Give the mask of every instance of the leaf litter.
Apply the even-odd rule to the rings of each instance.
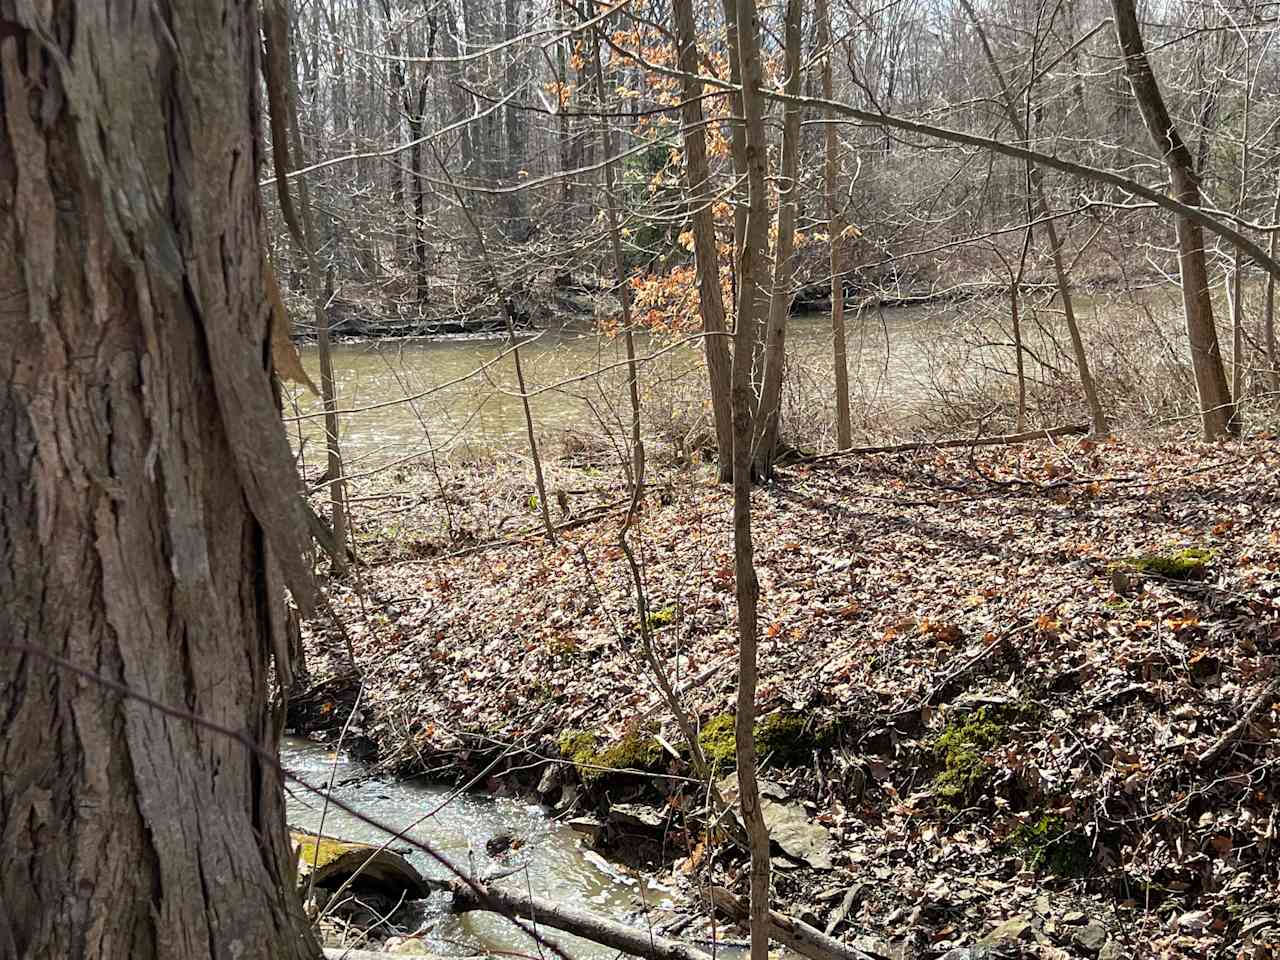
[[[1211,764],[1199,762],[1276,677],[1280,640],[1280,455],[1273,437],[1220,445],[1171,436],[876,455],[792,466],[752,497],[761,622],[759,713],[802,717],[815,745],[799,765],[768,772],[832,838],[829,871],[790,862],[775,872],[774,904],[874,956],[1271,957],[1280,941],[1280,869],[1276,853],[1279,702],[1272,702]],[[573,494],[559,502],[565,519],[604,515],[561,532],[555,546],[538,534],[524,476],[499,463],[440,476],[412,468],[364,481],[354,522],[362,563],[353,581],[328,588],[365,680],[363,734],[377,744],[381,765],[400,774],[461,778],[505,748],[512,754],[487,785],[497,791],[558,758],[561,733],[585,729],[609,744],[645,729],[679,752],[680,734],[643,667],[630,571],[618,541],[617,490],[596,472],[558,465],[550,476]],[[632,534],[643,567],[652,636],[686,708],[702,725],[732,710],[737,665],[730,492],[694,468],[658,473]],[[652,865],[696,891],[703,880],[744,881],[741,859],[730,850],[708,857],[692,832]],[[1185,578],[1155,572],[1138,559],[1187,555],[1202,560]],[[333,648],[331,633],[314,623],[307,636],[313,670]],[[645,799],[677,808],[679,792],[665,786]],[[667,772],[689,774],[666,750]]]

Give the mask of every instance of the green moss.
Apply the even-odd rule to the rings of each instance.
[[[677,610],[675,606],[669,605],[658,609],[649,611],[646,618],[647,625],[652,630],[670,625],[675,622],[677,615]]]
[[[1030,868],[1064,877],[1079,877],[1088,874],[1091,868],[1090,847],[1087,837],[1069,827],[1060,816],[1045,814],[1036,821],[1021,823],[1008,839],[1008,845],[1018,853]]]
[[[582,731],[565,731],[558,740],[561,756],[573,763],[584,782],[599,775],[599,771],[592,768],[599,767],[599,739],[595,734]]]
[[[821,745],[815,742],[815,735],[807,729],[808,725],[805,718],[797,714],[781,712],[772,714],[756,723],[754,733],[758,757],[771,757],[773,763],[780,766],[792,766],[801,764],[809,760],[814,749]]]
[[[997,715],[1006,712],[984,706],[948,724],[934,744],[935,751],[944,766],[933,782],[933,794],[943,805],[954,808],[966,806],[976,799],[989,778],[991,770],[985,759],[985,753],[1003,741],[1005,733],[1005,722]]]
[[[659,765],[663,755],[663,748],[654,737],[632,732],[616,743],[602,749],[599,738],[591,732],[565,732],[560,738],[559,745],[562,756],[574,764],[584,784],[592,784],[614,771],[631,769],[638,770],[655,770]]]
[[[756,723],[754,733],[757,756],[779,766],[794,766],[808,762],[813,750],[831,746],[838,733],[837,724],[831,723],[809,730],[807,720],[799,714],[780,712],[766,717]],[[733,769],[736,764],[735,717],[727,713],[711,718],[701,729],[698,738],[704,754],[714,773],[721,773]]]
[[[613,770],[631,769],[640,770],[653,770],[660,764],[664,752],[662,747],[654,737],[638,733],[631,733],[599,754],[601,765]]]
[[[355,844],[328,837],[317,837],[314,833],[298,830],[291,830],[292,845],[298,852],[297,862],[309,872],[313,865],[317,869],[323,867],[354,849],[363,848],[364,844]]]
[[[1189,580],[1198,578],[1203,575],[1207,566],[1213,559],[1213,552],[1207,549],[1191,547],[1172,553],[1162,554],[1148,553],[1129,559],[1126,564],[1136,572],[1151,574],[1177,580]]]
[[[710,719],[700,730],[698,739],[704,755],[713,773],[723,773],[735,767],[736,753],[735,721],[733,715],[721,714]]]

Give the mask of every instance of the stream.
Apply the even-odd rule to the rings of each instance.
[[[281,743],[281,762],[289,772],[318,788],[335,779],[333,795],[367,816],[399,831],[435,810],[434,814],[408,832],[410,837],[431,847],[464,871],[484,873],[519,865],[525,869],[502,882],[505,889],[544,897],[616,920],[642,924],[641,904],[667,909],[676,905],[671,891],[649,879],[633,876],[584,847],[576,831],[554,820],[545,808],[522,801],[465,793],[440,806],[453,792],[448,786],[370,778],[365,767],[310,741],[289,737]],[[485,911],[453,915],[443,895],[428,900],[423,920],[431,929],[421,937],[433,953],[458,956],[509,951],[538,956],[538,946],[503,917]],[[323,833],[337,838],[379,844],[386,840],[386,833],[334,807],[324,810],[322,798],[290,783],[287,796],[287,816],[290,826],[317,831],[323,818]],[[549,937],[576,959],[616,957],[616,951],[552,930]],[[445,868],[402,839],[391,844],[427,876],[446,876]],[[506,831],[525,841],[519,850],[496,861],[485,852],[486,840]]]

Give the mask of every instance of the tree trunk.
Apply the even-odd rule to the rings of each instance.
[[[722,7],[726,23],[726,40],[729,51],[730,78],[731,88],[729,102],[732,119],[729,124],[734,178],[734,184],[730,194],[734,215],[734,270],[731,280],[736,315],[736,305],[740,287],[740,280],[737,271],[745,240],[747,217],[746,188],[747,170],[745,164],[746,150],[745,129],[742,119],[744,115],[741,91],[741,66],[738,55],[739,45],[737,0],[722,0]]]
[[[1238,433],[1238,425],[1221,355],[1210,297],[1202,227],[1185,216],[1175,219],[1184,312],[1205,438],[1211,440]],[[1125,69],[1152,141],[1168,167],[1173,197],[1187,206],[1198,207],[1202,199],[1192,156],[1172,122],[1147,58],[1134,7],[1134,0],[1112,0],[1118,41],[1125,60]]]
[[[712,194],[701,101],[703,85],[694,78],[698,72],[697,43],[691,0],[673,0],[677,57],[683,75],[683,102],[682,113],[687,187],[691,216],[705,352],[716,433],[719,480],[726,483],[732,479],[733,424],[730,397],[730,362],[725,309],[720,279],[720,265],[714,218],[711,208]]]
[[[824,124],[824,187],[828,218],[831,283],[831,313],[837,429],[837,449],[844,449],[852,444],[843,276],[841,250],[844,227],[839,209],[837,177],[839,164],[837,154],[837,128],[833,122]],[[822,52],[822,82],[823,98],[829,101],[834,98],[832,67],[830,16],[828,0],[817,0],[817,46]]]
[[[757,311],[768,242],[769,211],[766,190],[767,148],[760,91],[762,79],[755,0],[731,0],[736,3],[738,48],[736,55],[741,65],[744,136],[737,164],[748,173],[748,210],[738,272],[739,286],[735,332],[732,401],[734,432],[734,503],[733,512],[736,598],[739,622],[739,671],[735,723],[737,769],[741,812],[751,847],[750,898],[751,960],[768,960],[769,834],[762,813],[756,773],[756,754],[754,740],[755,694],[757,685],[758,581],[754,566],[751,518],[753,415],[751,372]]]
[[[1265,288],[1263,310],[1263,338],[1267,361],[1269,385],[1272,391],[1280,394],[1280,350],[1277,346],[1277,339],[1275,319],[1275,296],[1276,278],[1274,274],[1268,273]],[[1272,223],[1280,221],[1280,169],[1276,177],[1276,188],[1272,211]],[[1280,233],[1274,231],[1270,234],[1268,249],[1269,256],[1274,259],[1277,254],[1277,243],[1280,238]],[[1276,128],[1276,139],[1280,143],[1280,124]]]
[[[778,227],[775,248],[773,281],[763,348],[763,372],[756,426],[755,460],[757,472],[762,479],[771,476],[778,439],[786,356],[785,351],[786,326],[792,300],[792,280],[794,272],[794,243],[799,191],[797,178],[800,130],[800,109],[794,102],[784,106],[779,187]],[[801,91],[801,38],[802,0],[787,0],[785,20],[785,94],[796,97]]]
[[[59,0],[36,5],[0,0],[0,408],[0,712],[6,719],[0,746],[0,956],[36,958],[314,958],[320,955],[294,897],[280,783],[270,762],[278,731],[267,703],[271,658],[282,686],[289,678],[282,573],[302,603],[311,602],[303,506],[268,375],[270,306],[264,288],[259,196],[258,3],[230,4],[216,17],[201,0],[169,0],[163,16],[109,17],[106,5]],[[122,691],[126,689],[201,722],[174,716]]]

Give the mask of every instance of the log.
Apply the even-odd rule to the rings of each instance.
[[[946,448],[963,448],[1000,445],[1008,445],[1067,436],[1088,434],[1090,428],[1086,425],[1066,425],[1057,427],[1009,434],[946,440],[912,442],[892,445],[853,447],[826,454],[810,456],[792,461],[796,463],[812,463],[823,462],[851,456],[906,452]]]
[[[710,955],[684,943],[663,938],[646,930],[596,916],[553,901],[535,897],[516,895],[491,887],[478,884],[472,885],[459,880],[431,880],[431,887],[450,891],[453,896],[452,909],[456,912],[486,910],[531,921],[542,927],[550,927],[647,960],[711,960]]]
[[[774,910],[768,910],[769,936],[812,960],[874,960],[872,955],[840,941],[801,921]],[[737,921],[746,923],[749,919],[749,907],[727,889],[719,886],[711,886],[709,894],[712,905]]]

